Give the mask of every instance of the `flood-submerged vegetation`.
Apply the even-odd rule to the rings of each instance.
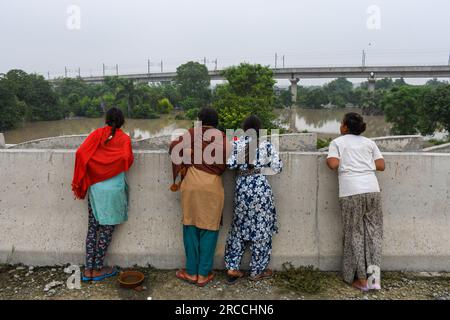
[[[102,117],[106,110],[113,106],[119,107],[128,118],[143,119],[155,119],[174,110],[178,111],[174,118],[178,120],[195,120],[200,107],[211,106],[218,110],[222,128],[238,128],[245,117],[251,114],[259,115],[265,128],[277,128],[275,108],[287,108],[292,106],[292,98],[290,90],[276,87],[272,71],[269,67],[253,64],[243,63],[223,70],[223,75],[227,82],[212,88],[208,71],[205,65],[195,62],[188,62],[178,67],[176,78],[172,81],[158,84],[138,83],[119,77],[106,77],[102,84],[87,84],[80,79],[63,78],[50,82],[40,75],[27,73],[21,70],[12,70],[0,77],[0,130],[9,130],[17,127],[25,121],[57,120],[72,117],[84,117],[95,118]],[[367,81],[358,86],[344,78],[339,78],[321,86],[305,87],[299,86],[296,104],[305,108],[316,109],[356,106],[360,107],[364,115],[384,115],[387,121],[392,124],[392,134],[430,134],[436,131],[450,130],[450,85],[446,82],[431,80],[424,85],[417,86],[409,85],[402,79],[380,79],[375,84],[375,91],[370,91]]]

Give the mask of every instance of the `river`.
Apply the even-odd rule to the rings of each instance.
[[[334,137],[338,135],[340,123],[345,113],[352,111],[360,112],[360,110],[355,108],[337,109],[310,109],[294,108],[292,109],[276,110],[281,124],[284,128],[298,131],[318,132],[319,137]],[[45,121],[26,123],[21,127],[17,129],[5,132],[5,139],[7,144],[15,144],[31,140],[55,136],[65,135],[84,134],[92,132],[96,128],[102,126],[105,121],[101,118],[94,119],[88,118],[80,118],[76,119],[69,119],[54,121]],[[180,120],[175,120],[173,115],[165,115],[158,119],[127,119],[123,128],[134,139],[148,138],[153,136],[168,135],[176,128],[186,128],[191,126],[192,121]],[[383,116],[365,116],[364,118],[367,124],[367,130],[365,135],[369,137],[389,135],[390,125],[386,123]]]

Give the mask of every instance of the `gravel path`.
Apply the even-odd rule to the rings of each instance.
[[[161,299],[263,299],[345,299],[349,300],[374,299],[419,299],[450,300],[450,273],[440,273],[382,272],[382,291],[364,294],[344,284],[337,273],[324,273],[327,279],[327,286],[322,292],[315,294],[288,291],[282,288],[276,279],[270,279],[255,283],[245,279],[232,286],[226,285],[223,271],[217,271],[215,280],[206,287],[201,288],[183,282],[175,278],[173,270],[158,270],[151,268],[136,268],[145,274],[144,291],[139,292],[134,290],[120,288],[117,282],[117,278],[112,278],[99,283],[81,283],[81,289],[68,289],[66,283],[68,276],[64,271],[63,267],[0,266],[0,299],[122,299],[141,300],[150,298],[154,300]]]

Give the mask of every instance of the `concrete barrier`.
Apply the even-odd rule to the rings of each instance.
[[[439,145],[431,147],[430,147],[423,149],[424,152],[441,153],[450,153],[450,143],[446,143],[446,144]]]
[[[423,147],[424,139],[421,135],[406,135],[402,136],[389,136],[372,138],[373,141],[375,141],[380,150],[386,152],[409,152],[422,151]]]
[[[6,147],[4,135],[3,133],[0,133],[0,149],[4,148]]]
[[[70,135],[54,137],[45,138],[27,141],[22,143],[16,144],[8,148],[11,149],[77,149],[86,138],[89,134],[83,134],[79,135]]]
[[[36,265],[50,265],[70,263],[82,264],[84,260],[84,241],[87,228],[87,201],[74,200],[70,190],[74,159],[74,150],[24,150],[2,149],[0,153],[0,167],[9,169],[0,171],[0,263],[22,263]],[[382,190],[384,217],[384,249],[383,269],[391,270],[450,271],[450,155],[421,153],[385,153],[386,171],[378,175]],[[280,233],[275,235],[271,266],[278,270],[283,262],[290,261],[297,265],[313,264],[323,270],[340,270],[342,243],[341,219],[338,204],[336,174],[327,169],[325,163],[325,154],[314,152],[288,152],[281,155],[284,162],[284,169],[281,174],[270,178],[275,194],[280,224]],[[136,161],[128,175],[131,188],[129,221],[118,227],[114,235],[108,258],[109,263],[123,266],[144,265],[149,264],[159,268],[178,268],[184,264],[184,255],[179,194],[170,192],[171,169],[166,151],[135,151]],[[224,179],[226,198],[223,223],[216,253],[215,268],[223,268],[223,255],[225,239],[232,216],[234,178],[232,172],[226,172]]]

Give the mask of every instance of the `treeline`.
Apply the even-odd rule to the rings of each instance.
[[[107,109],[113,106],[121,108],[127,118],[144,118],[148,119],[157,118],[162,114],[170,113],[175,107],[186,110],[190,118],[195,118],[197,110],[211,101],[210,81],[206,67],[198,63],[190,62],[178,67],[176,81],[154,85],[149,85],[145,83],[136,83],[127,79],[116,77],[107,77],[102,84],[88,84],[80,79],[65,78],[57,80],[51,83],[42,76],[35,74],[28,74],[21,70],[12,70],[0,76],[0,130],[7,130],[15,128],[23,122],[28,121],[57,120],[69,117],[101,117]]]
[[[117,77],[107,77],[102,84],[88,84],[79,79],[63,78],[51,83],[39,75],[26,73],[20,70],[11,70],[0,79],[0,131],[14,128],[24,121],[56,120],[68,117],[101,117],[108,108],[114,106],[119,107],[128,118],[139,118],[152,119],[171,112],[175,108],[185,111],[176,115],[176,119],[195,119],[200,108],[208,105],[218,109],[222,128],[238,128],[245,117],[250,114],[258,114],[267,128],[275,127],[273,108],[281,102],[274,92],[275,81],[271,69],[258,65],[244,64],[226,69],[223,74],[228,82],[212,88],[207,68],[198,62],[189,62],[178,67],[176,78],[171,82],[152,85],[145,83],[135,83],[130,80]]]
[[[101,117],[108,108],[115,106],[121,108],[128,118],[157,118],[162,114],[170,113],[174,108],[185,111],[176,115],[176,119],[195,119],[199,109],[205,106],[210,106],[218,110],[222,129],[240,127],[242,120],[250,114],[258,115],[267,129],[276,128],[274,109],[292,106],[290,90],[277,90],[271,69],[262,65],[245,63],[225,69],[222,74],[227,82],[212,89],[207,67],[197,62],[189,62],[178,67],[174,81],[153,85],[145,83],[135,83],[131,80],[115,77],[109,77],[101,84],[87,84],[79,79],[60,79],[52,84],[39,75],[26,73],[20,70],[12,70],[0,77],[0,130],[7,130],[15,127],[24,121],[56,120],[68,117]],[[346,78],[339,78],[319,87],[298,87],[297,104],[307,108],[323,108],[327,106],[344,107],[349,104],[362,108],[364,114],[384,114],[387,121],[393,124],[393,134],[427,134],[444,129],[450,131],[450,84],[432,79],[422,86],[407,85],[404,80],[381,79],[376,82],[374,92],[369,92],[367,81],[356,88]]]

